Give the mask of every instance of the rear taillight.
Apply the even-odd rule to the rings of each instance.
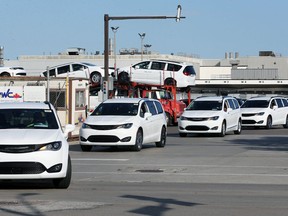
[[[183,74],[186,76],[190,76],[190,73],[186,71],[183,71]]]

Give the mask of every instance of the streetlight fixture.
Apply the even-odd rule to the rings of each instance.
[[[146,54],[148,54],[148,48],[149,48],[153,45],[148,44],[144,44]]]
[[[116,34],[119,27],[111,27],[112,30],[114,34],[114,40],[113,44],[114,50],[114,72],[116,72],[116,56],[117,58],[116,49]]]
[[[141,41],[141,61],[143,61],[143,41],[145,37],[146,34],[144,33],[140,34],[142,33],[138,33],[139,37],[140,35]]]

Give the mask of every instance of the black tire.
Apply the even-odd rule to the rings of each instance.
[[[138,129],[137,133],[136,134],[136,138],[134,146],[132,148],[133,151],[141,151],[143,143],[143,133],[141,129]]]
[[[226,124],[224,121],[221,126],[221,131],[219,135],[220,137],[224,137],[226,134]]]
[[[0,76],[3,77],[11,77],[10,73],[6,72],[3,72],[3,74],[2,72]]]
[[[173,125],[172,124],[172,117],[168,112],[164,112],[166,113],[166,120],[167,126]]]
[[[268,115],[266,125],[266,129],[271,129],[272,127],[272,118],[273,117],[269,116]]]
[[[235,132],[233,133],[238,135],[241,134],[242,130],[242,126],[241,121],[240,119],[238,122],[237,130],[233,131]]]
[[[172,78],[167,78],[164,82],[165,85],[171,85],[176,86],[177,83],[175,82],[177,81]]]
[[[288,128],[288,114],[286,117],[286,121],[284,125],[283,126],[284,128]]]
[[[57,179],[53,179],[53,184],[55,188],[62,189],[67,189],[69,186],[71,181],[72,173],[72,168],[70,154],[68,157],[68,163],[67,168],[66,177]]]
[[[90,152],[91,151],[93,146],[87,145],[80,145],[82,151],[85,152]]]
[[[127,72],[120,72],[118,75],[118,82],[121,83],[129,83],[130,81],[129,76]]]
[[[161,130],[161,134],[160,141],[155,143],[156,145],[156,147],[164,147],[166,144],[166,136],[167,138],[166,128],[163,126]]]
[[[93,86],[99,86],[101,83],[102,76],[101,75],[99,72],[92,72],[90,76],[90,79]]]
[[[182,137],[186,137],[187,135],[187,133],[180,133],[179,131],[179,136]]]

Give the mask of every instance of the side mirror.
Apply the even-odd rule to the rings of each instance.
[[[228,112],[232,111],[232,108],[228,108],[227,111]]]
[[[64,135],[66,139],[68,138],[68,134],[73,131],[75,130],[75,125],[70,124],[66,124],[68,125],[65,125],[64,131]]]
[[[152,114],[148,112],[147,111],[144,115],[144,119],[147,119],[152,116]]]

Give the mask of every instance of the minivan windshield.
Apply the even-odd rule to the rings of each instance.
[[[101,103],[93,112],[91,115],[92,116],[112,115],[115,116],[133,116],[137,115],[138,111],[138,108],[139,104],[137,103]]]
[[[22,108],[24,109],[0,109],[0,129],[54,129],[59,129],[58,124],[54,114],[52,110],[46,109],[48,110],[40,109],[26,109]]]
[[[269,100],[248,100],[240,107],[243,108],[267,108],[269,105]]]
[[[222,110],[222,101],[200,101],[194,100],[187,108],[186,110],[209,110],[218,111]]]

